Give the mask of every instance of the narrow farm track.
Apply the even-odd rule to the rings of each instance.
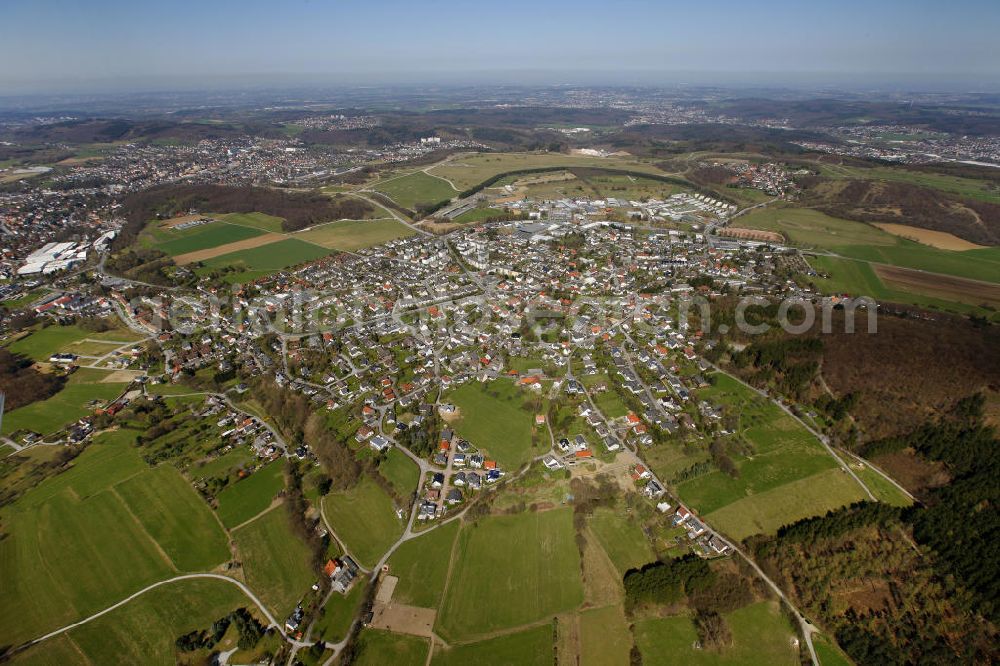
[[[286,640],[295,646],[299,646],[299,641],[289,639],[282,624],[278,622],[264,604],[248,586],[242,582],[233,578],[219,574],[209,573],[194,573],[181,575],[151,584],[116,603],[83,619],[55,630],[30,641],[15,649],[15,651],[24,649],[52,638],[97,619],[129,603],[137,598],[154,589],[180,581],[196,579],[215,579],[230,583],[238,587],[257,607],[267,620],[270,626],[274,626]]]

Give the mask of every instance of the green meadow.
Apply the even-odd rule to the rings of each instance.
[[[816,210],[790,207],[775,207],[755,210],[740,218],[737,226],[781,232],[793,245],[832,251],[844,257],[864,261],[891,265],[991,282],[1000,282],[1000,248],[995,247],[961,251],[952,251],[935,248],[893,235],[869,224],[831,217]]]
[[[521,405],[532,396],[527,390],[522,390],[509,380],[499,380],[488,383],[468,382],[449,394],[445,399],[458,406],[462,418],[454,424],[455,431],[475,446],[484,450],[507,470],[516,469],[542,451],[533,451],[531,445],[531,429],[535,413],[524,410]]]
[[[395,491],[402,497],[407,497],[416,490],[420,477],[420,471],[416,464],[404,453],[394,446],[389,451],[384,461],[380,464],[378,471],[393,487]]]
[[[715,385],[698,391],[698,397],[718,405],[729,404],[739,415],[737,433],[753,448],[750,455],[733,459],[739,472],[735,478],[717,469],[677,484],[676,490],[682,501],[710,521],[716,527],[735,539],[758,532],[772,532],[782,525],[810,515],[817,515],[864,497],[863,489],[840,469],[837,462],[803,426],[772,403],[724,373],[714,373]],[[797,501],[788,501],[793,495]]]
[[[94,332],[86,331],[75,325],[62,326],[58,325],[51,325],[33,331],[28,335],[17,340],[8,345],[7,349],[14,353],[21,354],[37,361],[47,361],[51,355],[57,352],[74,352],[74,347],[85,340],[94,340],[106,342],[113,341],[124,343],[140,340],[140,336],[128,329],[118,328],[102,332]]]
[[[367,567],[373,566],[403,531],[405,522],[397,517],[392,499],[373,481],[365,477],[355,487],[347,491],[329,494],[323,500],[323,508],[327,519],[336,535],[361,564]]]
[[[624,576],[629,569],[638,568],[655,560],[655,555],[640,525],[629,517],[625,516],[622,509],[599,508],[595,510],[588,524],[620,574]]]
[[[288,513],[284,506],[278,506],[233,532],[247,583],[275,615],[282,618],[291,613],[295,606],[317,578],[310,565],[310,555],[308,547],[292,530]]]
[[[258,229],[221,222],[215,222],[200,227],[196,227],[197,231],[182,237],[157,243],[155,248],[173,256],[220,246],[226,244],[251,238],[262,235],[264,232]]]
[[[249,476],[229,485],[220,492],[216,498],[218,504],[217,511],[219,518],[227,528],[233,528],[251,519],[269,507],[279,491],[284,487],[283,466],[279,460],[266,465]]]
[[[478,642],[455,645],[449,648],[437,647],[431,662],[432,666],[465,666],[469,664],[480,666],[506,666],[514,664],[521,666],[551,666],[554,657],[553,642],[553,628],[549,625],[542,626]],[[594,664],[616,662],[593,661]]]
[[[346,251],[354,251],[383,244],[392,240],[411,236],[417,232],[394,219],[374,219],[372,220],[344,220],[312,227],[307,230],[294,234],[295,238],[331,249]]]
[[[0,644],[15,644],[91,614],[152,583],[177,575],[181,571],[209,571],[229,559],[225,533],[192,487],[172,468],[149,469],[132,443],[136,431],[120,430],[99,435],[65,472],[49,478],[0,512],[6,535],[0,542],[0,572],[6,587],[0,601]],[[69,562],[87,563],[67,575],[66,568]]]
[[[436,608],[440,604],[452,555],[455,540],[459,532],[460,521],[454,520],[418,537],[405,542],[395,551],[389,561],[390,573],[399,579],[395,589],[393,599],[401,603],[421,607]]]
[[[749,666],[778,666],[785,663],[791,666],[800,663],[798,650],[793,644],[795,633],[775,602],[760,602],[723,615],[732,633],[733,644],[719,649],[695,648],[698,638],[692,619],[685,615],[642,620],[634,623],[635,642],[641,652],[644,663],[662,664],[677,663],[711,666],[727,664],[739,664]]]
[[[352,663],[361,666],[384,666],[388,664],[395,666],[425,666],[429,648],[429,641],[423,638],[375,629],[365,628],[358,637],[357,650]]]
[[[212,269],[228,267],[239,271],[227,277],[237,281],[245,281],[252,280],[283,269],[318,259],[330,254],[332,250],[292,237],[262,246],[233,252],[208,259],[203,262],[205,268],[198,269],[198,273],[207,273]]]
[[[151,590],[124,606],[55,638],[50,639],[15,656],[12,663],[22,666],[80,663],[81,657],[91,664],[174,664],[178,658],[175,638],[191,631],[203,629],[233,610],[244,606],[256,613],[256,606],[234,585],[220,580],[203,579],[174,582]]]
[[[488,517],[463,528],[459,536],[458,552],[462,555],[455,563],[437,621],[437,630],[445,640],[461,640],[537,621],[553,614],[577,608],[583,602],[583,590],[580,575],[580,556],[576,545],[571,509],[563,509]]]
[[[375,184],[374,189],[386,195],[403,207],[412,210],[419,205],[430,205],[449,200],[458,193],[448,182],[440,178],[420,171],[389,179]]]
[[[4,414],[2,428],[2,433],[6,435],[21,429],[34,431],[44,435],[53,433],[83,417],[93,414],[95,407],[90,404],[95,401],[101,404],[120,396],[128,384],[117,382],[111,383],[102,381],[110,375],[110,371],[86,368],[81,368],[71,375],[61,390],[49,398],[29,404]]]

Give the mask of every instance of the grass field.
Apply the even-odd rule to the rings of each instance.
[[[7,347],[9,351],[27,356],[37,361],[47,361],[51,355],[57,352],[74,352],[74,345],[86,339],[109,341],[131,342],[141,339],[139,335],[127,329],[117,328],[102,332],[88,332],[75,325],[64,326],[52,325],[37,330],[26,336],[15,341]]]
[[[283,229],[282,224],[284,220],[282,218],[258,212],[251,213],[232,213],[218,216],[224,221],[230,224],[256,228],[266,232],[282,233]]]
[[[443,165],[433,167],[430,172],[449,179],[458,189],[466,189],[500,173],[524,169],[557,166],[584,166],[626,169],[651,173],[662,173],[658,168],[627,157],[610,157],[606,158],[570,155],[558,153],[477,153],[472,155],[457,158]]]
[[[38,287],[18,298],[10,299],[0,302],[0,305],[13,310],[28,306],[48,292],[48,288]]]
[[[559,509],[538,513],[531,512],[514,515],[489,517],[462,530],[458,547],[459,558],[455,564],[438,620],[438,631],[446,640],[465,638],[537,621],[549,615],[575,608],[583,601],[579,553],[575,544],[571,509]]]
[[[804,427],[769,401],[757,395],[729,375],[714,373],[714,386],[698,391],[698,396],[714,404],[729,404],[739,412],[738,432],[754,448],[751,456],[737,459],[738,477],[734,478],[719,471],[712,471],[677,485],[677,492],[683,501],[711,521],[714,525],[736,539],[759,531],[769,532],[784,524],[811,515],[816,515],[863,497],[863,489],[837,467],[837,462]]]
[[[221,491],[216,498],[218,504],[217,513],[219,518],[227,528],[232,528],[252,518],[267,508],[280,490],[284,487],[283,465],[279,462],[272,462],[244,479],[230,485]]]
[[[215,477],[224,478],[249,464],[256,458],[248,447],[240,447],[232,450],[206,463],[199,463],[188,469],[188,473],[195,479],[205,479]]]
[[[410,174],[385,180],[375,184],[374,189],[388,196],[394,201],[405,208],[413,210],[419,205],[431,205],[448,200],[455,196],[458,192],[446,181],[423,172],[419,171]]]
[[[379,473],[390,482],[397,493],[404,497],[408,497],[417,487],[420,477],[420,471],[416,464],[404,453],[396,448],[392,448],[378,469]]]
[[[282,618],[289,614],[315,579],[310,563],[310,553],[304,542],[292,532],[287,511],[284,507],[279,506],[233,532],[247,583],[277,617]]]
[[[606,508],[598,508],[589,521],[589,526],[621,575],[630,569],[637,568],[654,561],[656,557],[647,539],[640,526],[618,511]]]
[[[332,253],[329,249],[291,237],[259,247],[222,255],[204,261],[205,267],[198,272],[205,273],[215,268],[231,267],[241,272],[227,277],[237,281],[252,280],[282,269],[318,259]]]
[[[94,409],[89,403],[95,400],[102,402],[116,398],[123,392],[128,384],[122,383],[112,383],[101,381],[111,375],[110,371],[82,368],[71,375],[61,390],[49,398],[23,406],[4,415],[1,433],[5,435],[20,429],[32,430],[45,435],[58,431],[64,426],[93,413]]]
[[[17,643],[100,610],[143,587],[177,574],[178,567],[207,570],[228,558],[224,534],[193,489],[171,468],[152,470],[140,459],[138,451],[131,443],[136,431],[119,430],[98,436],[67,471],[42,482],[0,513],[7,537],[0,541],[0,575],[6,583],[0,601],[0,644]]]
[[[488,208],[475,208],[465,212],[453,219],[455,223],[473,223],[496,217],[504,214],[504,210],[497,208]]]
[[[606,198],[611,197],[619,199],[635,200],[648,199],[663,199],[673,194],[691,190],[680,186],[640,177],[632,176],[605,174],[583,174],[583,180],[594,192],[596,198]]]
[[[412,236],[415,232],[410,228],[393,219],[375,219],[371,220],[346,220],[320,225],[294,235],[295,238],[331,249],[347,251],[354,251],[383,244],[391,240]]]
[[[404,523],[396,515],[392,499],[373,481],[366,477],[356,486],[349,491],[327,495],[323,500],[325,516],[339,539],[343,541],[350,552],[364,565],[369,567],[375,564],[393,542],[397,539],[404,529]]]
[[[912,505],[912,500],[893,484],[869,466],[861,466],[854,460],[838,452],[842,459],[849,464],[852,470],[865,484],[879,501],[894,505],[903,507]]]
[[[743,666],[776,666],[782,664],[794,665],[799,663],[798,650],[791,644],[796,635],[774,602],[760,602],[724,615],[733,637],[733,645],[719,650],[693,648],[697,640],[696,630],[690,618],[684,615],[664,618],[642,620],[636,623],[634,629],[635,642],[642,654],[644,663],[664,664],[673,663],[704,665],[739,664]]]
[[[459,521],[452,521],[419,537],[403,543],[394,553],[388,562],[391,574],[399,578],[395,589],[393,599],[403,604],[432,608],[438,607],[445,584],[454,543],[459,531]]]
[[[823,213],[812,209],[788,207],[771,207],[754,210],[739,218],[739,226],[743,228],[762,229],[782,233],[791,244],[826,249],[834,249],[855,245],[879,245],[892,246],[898,242],[897,238],[868,224],[831,217]]]
[[[705,515],[705,519],[715,528],[734,539],[739,540],[756,533],[774,533],[780,527],[806,517],[824,515],[827,511],[868,498],[859,484],[840,468],[833,468],[736,501]]]
[[[587,610],[579,614],[580,664],[628,664],[632,645],[632,638],[621,606],[610,606],[604,608]]]
[[[467,666],[471,664],[478,666],[550,666],[553,662],[553,631],[551,626],[545,625],[529,630],[479,642],[455,646],[449,649],[437,648],[431,662],[432,666]],[[627,662],[585,661],[581,663],[603,664],[622,663]]]
[[[223,581],[206,579],[182,581],[154,589],[119,609],[19,654],[12,663],[22,666],[49,664],[75,664],[84,658],[92,664],[174,664],[177,656],[174,642],[177,637],[190,631],[207,628],[216,620],[239,607],[257,608],[236,586]]]
[[[202,571],[211,569],[229,559],[230,555],[226,537],[215,517],[205,503],[173,467],[163,466],[127,479],[115,487],[116,492],[123,498],[146,531],[156,540],[180,571]]]
[[[388,664],[395,666],[423,666],[426,662],[429,646],[427,639],[374,629],[366,628],[359,636],[356,656],[352,663],[361,666],[384,666]]]
[[[262,235],[263,231],[259,229],[222,222],[215,222],[195,228],[197,232],[188,234],[182,237],[156,243],[154,247],[172,256],[180,255],[195,251],[207,249],[238,241],[247,239]]]
[[[461,419],[454,424],[456,432],[475,446],[485,450],[505,468],[513,470],[542,452],[534,452],[531,447],[531,426],[534,413],[522,409],[522,404],[531,397],[508,380],[498,380],[488,384],[469,382],[452,392],[446,399],[456,405],[461,413]]]
[[[347,595],[334,593],[324,607],[323,615],[317,619],[314,629],[314,636],[328,642],[337,642],[345,638],[348,632],[364,596],[367,585],[367,578],[360,576],[354,583]]]

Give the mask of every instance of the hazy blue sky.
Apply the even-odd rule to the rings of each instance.
[[[904,74],[939,82],[953,76],[991,88],[1000,78],[1000,0],[781,0],[637,1],[541,0],[480,3],[473,0],[289,0],[281,3],[258,0],[5,0],[0,3],[0,91],[90,86],[157,87],[161,82],[199,82],[234,77],[272,82],[287,74],[338,81],[428,81],[514,71],[557,80],[562,73],[592,76],[596,83],[635,73],[641,78],[669,77],[676,72],[731,73],[778,81],[780,73],[828,73],[886,80]]]

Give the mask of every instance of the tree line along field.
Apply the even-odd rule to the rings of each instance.
[[[168,467],[149,469],[131,443],[137,432],[122,429],[101,435],[76,459],[70,470],[46,480],[0,511],[6,535],[0,542],[0,574],[6,582],[0,610],[0,644],[17,644],[107,607],[143,587],[186,571],[208,571],[230,558],[226,535],[209,508],[175,469]]]
[[[714,373],[715,385],[699,391],[699,397],[715,404],[730,405],[739,415],[737,434],[751,445],[752,453],[735,461],[737,470],[736,478],[719,470],[709,471],[676,484],[677,493],[683,502],[704,517],[714,527],[733,538],[740,539],[756,532],[771,533],[781,526],[807,516],[822,515],[827,511],[866,497],[862,488],[838,467],[838,463],[806,429],[770,402],[725,373]]]

